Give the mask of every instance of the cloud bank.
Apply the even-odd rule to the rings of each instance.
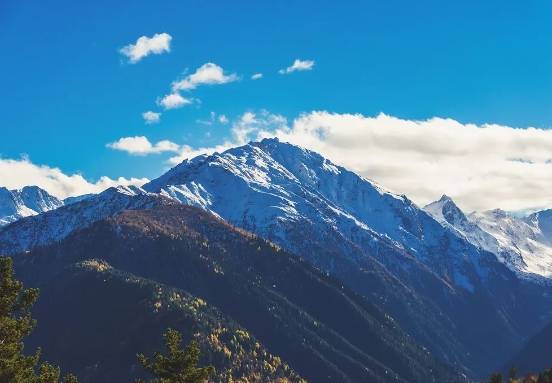
[[[230,138],[216,146],[195,148],[181,145],[180,152],[169,160],[173,164],[199,154],[222,151],[234,146],[266,137],[275,137],[319,152],[334,162],[352,170],[394,192],[406,195],[420,205],[433,201],[443,194],[451,195],[465,211],[497,208],[516,210],[552,207],[552,130],[531,128],[520,129],[494,124],[475,125],[461,123],[452,119],[435,118],[419,121],[402,119],[382,114],[372,117],[359,114],[341,114],[319,111],[303,114],[288,124],[284,117],[264,111],[258,113],[244,113],[233,125]]]
[[[172,38],[168,33],[160,33],[151,37],[143,36],[138,39],[135,44],[130,44],[120,49],[120,53],[128,58],[130,63],[135,64],[145,57],[151,54],[161,54],[166,52],[170,52],[170,45]]]
[[[133,185],[140,186],[148,182],[148,178],[127,178],[121,177],[114,179],[104,176],[95,182],[89,182],[81,174],[66,174],[58,168],[53,168],[48,166],[35,164],[26,158],[17,160],[11,159],[0,159],[0,175],[1,185],[10,189],[21,188],[28,185],[36,185],[46,190],[53,195],[61,199],[71,196],[75,196],[90,193],[98,193],[110,187],[120,185]]]

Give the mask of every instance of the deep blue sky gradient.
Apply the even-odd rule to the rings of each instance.
[[[211,110],[234,118],[248,110],[265,109],[292,119],[302,112],[324,110],[374,115],[381,112],[408,119],[426,119],[434,116],[454,118],[462,122],[497,123],[520,127],[552,127],[552,2],[544,1],[263,1],[49,1],[0,0],[0,157],[19,158],[24,152],[35,163],[59,167],[67,173],[81,172],[92,181],[101,175],[154,177],[160,173],[168,155],[133,157],[104,147],[122,136],[146,135],[151,141],[169,139],[179,144],[200,145],[217,143],[229,134],[229,126],[204,127],[195,120],[207,119]],[[161,124],[145,125],[140,114],[147,110],[159,110],[154,100],[167,93],[173,80],[207,62],[213,62],[244,77],[240,82],[198,89],[193,93],[202,103],[163,113]],[[143,36],[163,32],[173,36],[170,54],[148,56],[135,65],[127,64],[117,50]],[[288,66],[296,58],[316,60],[314,70],[285,76],[277,75],[278,69]],[[256,71],[266,76],[257,82],[248,79]]]

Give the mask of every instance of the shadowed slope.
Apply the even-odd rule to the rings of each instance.
[[[150,210],[126,211],[113,218],[97,222],[88,228],[75,233],[60,243],[18,257],[24,274],[29,280],[41,285],[48,285],[65,265],[98,258],[119,270],[184,290],[204,300],[236,320],[272,352],[280,356],[305,378],[318,382],[352,381],[411,382],[440,382],[455,381],[455,375],[438,363],[401,331],[393,320],[371,304],[336,281],[268,242],[232,226],[201,210],[188,206],[177,205],[173,206],[159,206]],[[106,345],[121,342],[115,338],[105,339]],[[41,320],[46,316],[55,314],[43,313]]]

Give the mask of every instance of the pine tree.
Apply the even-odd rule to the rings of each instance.
[[[197,367],[200,355],[200,350],[197,342],[193,341],[183,350],[181,348],[182,336],[177,330],[169,329],[164,333],[164,340],[167,351],[167,356],[157,352],[150,359],[141,354],[137,355],[139,363],[155,378],[148,383],[205,383],[214,372],[214,367],[210,366],[204,367]],[[137,382],[144,382],[140,380]]]
[[[503,381],[502,375],[499,373],[493,373],[490,378],[489,383],[502,383]]]
[[[0,257],[0,383],[58,383],[60,379],[60,372],[59,368],[47,363],[43,363],[38,367],[40,356],[40,348],[31,355],[23,355],[24,339],[30,334],[36,325],[36,321],[30,316],[30,309],[38,297],[39,293],[38,289],[23,289],[23,284],[14,278],[13,271],[13,259],[5,257]],[[69,375],[63,380],[67,383],[77,383],[76,376]]]
[[[545,370],[538,375],[537,383],[552,383],[552,369],[549,369]]]
[[[508,382],[513,382],[515,383],[517,380],[517,370],[515,367],[511,367],[508,374]]]

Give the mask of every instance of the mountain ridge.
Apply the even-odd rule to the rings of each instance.
[[[16,221],[21,218],[35,215],[58,208],[63,205],[62,201],[37,186],[26,186],[20,189],[8,189],[5,187],[0,187],[0,227]]]

